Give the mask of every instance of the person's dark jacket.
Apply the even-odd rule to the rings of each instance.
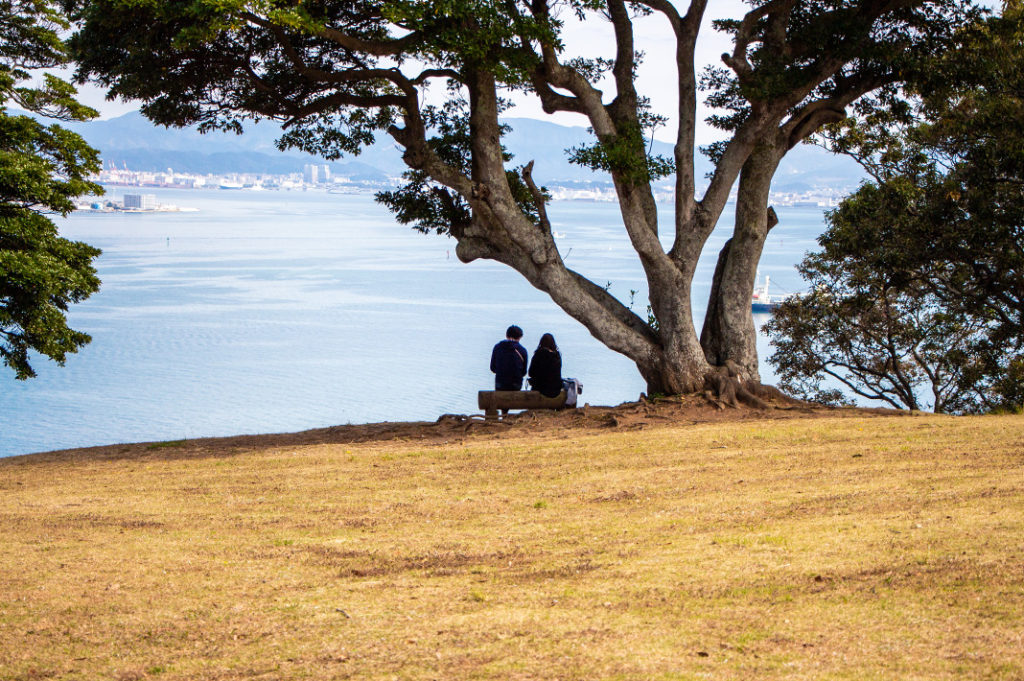
[[[490,365],[491,371],[495,373],[495,384],[497,390],[520,390],[522,386],[522,381],[527,369],[528,352],[518,342],[506,339],[496,344],[493,349]]]
[[[561,364],[560,352],[541,347],[536,351],[529,368],[529,374],[531,387],[548,397],[555,397],[562,391]]]

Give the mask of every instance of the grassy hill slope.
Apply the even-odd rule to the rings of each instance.
[[[382,442],[286,446],[191,457],[176,443],[152,446],[141,459],[51,455],[0,460],[0,679],[82,679],[784,679],[1019,679],[1024,677],[1024,417],[920,418],[818,418],[666,425],[630,431],[561,430],[510,437],[474,436],[453,444]]]

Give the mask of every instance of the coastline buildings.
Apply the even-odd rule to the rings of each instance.
[[[123,207],[126,209],[153,210],[157,208],[156,196],[153,194],[124,194]]]
[[[394,177],[377,180],[361,180],[332,174],[328,164],[306,164],[301,173],[279,174],[240,173],[210,174],[175,173],[171,168],[158,172],[111,168],[104,169],[93,179],[104,186],[181,188],[179,189],[290,190],[304,191],[316,189],[339,193],[373,193],[382,189],[392,189],[400,183],[400,178]],[[833,207],[856,187],[854,186],[816,187],[803,186],[798,189],[775,190],[770,195],[772,204],[779,206],[804,206]],[[597,179],[591,182],[571,181],[564,182],[552,181],[546,187],[554,200],[612,202],[618,200],[610,182]],[[133,194],[125,194],[124,209],[152,210],[156,198],[151,194]],[[670,184],[660,184],[653,187],[656,200],[660,202],[672,202],[674,187]]]
[[[329,165],[325,164],[305,164],[303,172],[303,180],[306,185],[316,185],[329,183],[331,174]]]
[[[261,173],[198,174],[174,172],[172,168],[160,172],[131,170],[127,168],[104,168],[91,179],[105,186],[177,188],[182,189],[241,189],[252,190],[269,189],[302,190],[318,188],[331,190],[362,191],[370,192],[394,186],[398,178],[389,178],[377,181],[357,180],[332,174],[327,164],[307,164],[302,173],[277,174]]]
[[[193,208],[182,208],[174,205],[158,203],[155,194],[124,194],[121,202],[111,199],[80,202],[76,203],[76,210],[106,213],[138,213],[161,212],[191,212],[197,210]]]

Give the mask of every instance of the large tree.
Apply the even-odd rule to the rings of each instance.
[[[769,324],[777,350],[772,359],[786,384],[800,393],[814,395],[826,374],[861,396],[884,400],[895,406],[957,412],[1020,408],[1024,401],[1024,51],[1024,5],[1015,0],[1005,4],[1003,13],[963,33],[963,48],[956,54],[924,59],[907,72],[905,87],[895,96],[878,101],[868,114],[829,129],[826,143],[860,161],[872,178],[828,216],[829,228],[819,240],[823,250],[808,257],[801,267],[814,292],[784,305]]]
[[[42,116],[64,120],[87,120],[97,113],[75,101],[72,85],[50,74],[38,85],[31,86],[32,70],[66,65],[67,57],[59,34],[69,27],[54,3],[47,0],[0,0],[0,358],[21,380],[35,375],[29,356],[33,351],[63,364],[68,353],[75,352],[91,338],[67,327],[66,312],[70,304],[85,299],[100,287],[93,264],[100,251],[88,245],[61,238],[48,214],[71,212],[75,196],[103,191],[87,177],[100,169],[97,153],[75,134],[57,125],[45,125],[30,116],[8,113],[8,103]]]
[[[976,12],[969,0],[752,0],[746,15],[716,25],[733,37],[733,51],[722,56],[724,67],[699,75],[694,51],[708,1],[692,0],[685,8],[668,0],[166,0],[67,0],[82,28],[72,42],[81,77],[100,80],[114,96],[142,99],[144,113],[158,123],[239,130],[243,118],[274,118],[288,128],[280,143],[332,158],[356,152],[383,131],[404,148],[408,185],[381,197],[402,220],[455,237],[460,260],[493,259],[514,268],[609,347],[633,359],[652,393],[686,393],[712,385],[721,393],[744,392],[759,382],[750,296],[760,253],[773,219],[767,202],[771,180],[782,156],[867,93],[900,83],[902,65],[910,55],[951,50],[956,28]],[[552,235],[547,197],[529,165],[510,168],[499,117],[511,90],[538,98],[547,113],[572,112],[590,123],[595,144],[569,151],[576,162],[611,173],[625,229],[647,277],[651,319],[643,319],[604,289],[565,266]],[[674,78],[666,84],[679,92],[674,159],[648,157],[645,137],[658,122],[635,83],[643,46],[635,43],[633,22],[637,13],[660,15],[675,39]],[[736,188],[735,234],[720,259],[703,333],[698,337],[691,312],[691,286],[698,258]],[[712,121],[729,136],[707,150],[716,167],[699,197],[695,165],[698,96],[703,85],[720,114]],[[574,13],[579,20],[607,22],[609,51],[605,58],[585,59],[564,53],[562,32]],[[675,177],[675,205],[670,224],[659,214],[650,183],[672,172]],[[424,91],[433,84],[432,92],[447,91],[447,105],[430,106]]]

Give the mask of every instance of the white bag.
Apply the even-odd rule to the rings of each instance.
[[[565,406],[567,408],[575,408],[577,404],[577,396],[582,393],[582,383],[578,380],[574,378],[563,378],[563,387],[566,391],[567,395]]]

